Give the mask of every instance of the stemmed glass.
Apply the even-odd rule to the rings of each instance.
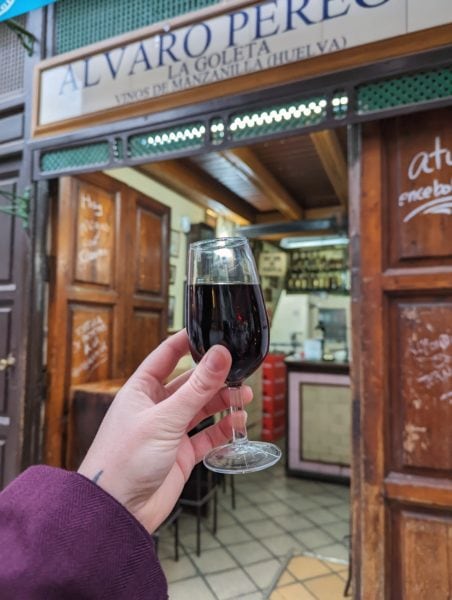
[[[240,237],[228,237],[197,242],[190,245],[189,254],[186,324],[193,358],[197,363],[212,345],[223,344],[231,353],[232,365],[226,380],[229,396],[232,419],[232,442],[213,449],[204,457],[204,465],[215,472],[232,474],[258,471],[274,465],[281,457],[281,450],[272,443],[248,441],[241,389],[242,382],[256,370],[267,355],[269,346],[269,326],[264,302],[254,259],[247,239]]]

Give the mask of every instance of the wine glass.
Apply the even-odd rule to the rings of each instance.
[[[242,382],[257,369],[267,355],[269,347],[269,325],[255,262],[247,239],[240,237],[226,237],[192,243],[189,250],[188,283],[186,313],[186,325],[193,359],[197,363],[212,345],[221,344],[228,349],[232,357],[232,365],[226,380],[228,388],[232,423],[232,442],[213,449],[204,457],[204,465],[215,472],[231,474],[258,471],[274,465],[281,457],[281,450],[272,443],[248,441],[241,389]]]

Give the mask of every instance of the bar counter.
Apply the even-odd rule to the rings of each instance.
[[[348,481],[350,476],[351,416],[351,395],[349,371],[349,363],[333,361],[312,361],[288,357],[284,360],[287,368],[287,409],[286,470],[289,475],[296,475],[327,480]]]

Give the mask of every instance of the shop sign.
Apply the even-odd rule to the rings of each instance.
[[[260,276],[279,277],[284,277],[287,270],[287,254],[284,252],[269,252],[265,253],[261,253],[259,257],[259,272]]]
[[[18,16],[22,14],[42,7],[56,1],[57,0],[0,0],[0,21],[7,20]]]
[[[91,49],[83,49],[66,57],[57,57],[41,63],[38,68],[39,86],[37,117],[38,128],[107,110],[113,110],[183,91],[305,60],[365,44],[452,22],[452,3],[448,0],[431,0],[427,12],[423,0],[314,0],[273,0],[254,4],[173,29],[169,25],[150,28],[148,36],[134,33]]]

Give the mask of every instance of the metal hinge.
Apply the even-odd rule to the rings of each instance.
[[[13,19],[9,19],[3,23],[8,27],[15,33],[24,49],[26,50],[29,57],[33,56],[34,50],[34,43],[38,41],[36,37],[32,33],[27,30],[17,21]]]
[[[2,196],[11,203],[8,205],[0,206],[0,211],[11,216],[21,218],[24,228],[28,228],[29,224],[31,194],[31,188],[29,187],[24,190],[23,196],[17,196],[16,194],[0,189],[0,196]]]

